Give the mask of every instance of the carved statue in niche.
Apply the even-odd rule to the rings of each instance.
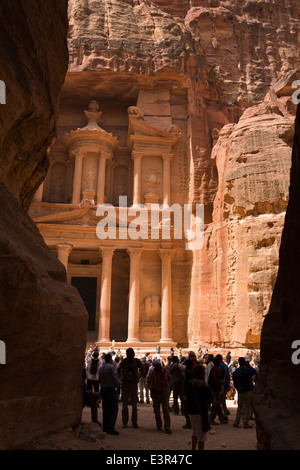
[[[51,186],[51,200],[54,201],[60,201],[63,199],[64,193],[64,182],[63,178],[56,178],[53,182]]]
[[[94,191],[95,189],[95,184],[96,178],[95,171],[91,169],[89,169],[86,174],[84,180],[84,191]]]
[[[145,321],[148,322],[154,321],[155,322],[160,321],[160,314],[161,310],[160,303],[160,296],[154,294],[149,296],[145,298],[144,303]]]
[[[147,203],[158,203],[160,199],[159,189],[160,181],[159,174],[160,176],[160,171],[158,170],[150,170],[150,174],[148,176],[145,181],[146,181],[148,192],[144,195],[146,204]]]
[[[127,172],[125,168],[122,168],[118,174],[118,188],[119,196],[123,196],[127,195]]]

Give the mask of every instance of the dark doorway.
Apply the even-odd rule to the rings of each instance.
[[[110,338],[118,342],[126,342],[128,335],[128,310],[129,288],[130,258],[126,251],[116,251],[113,258],[112,282],[111,309]]]
[[[72,277],[71,283],[78,291],[85,305],[87,311],[89,315],[88,331],[95,331],[96,327],[96,306],[97,284],[97,278],[87,277]]]

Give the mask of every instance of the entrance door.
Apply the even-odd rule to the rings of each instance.
[[[112,283],[111,310],[110,336],[111,340],[118,342],[126,342],[128,335],[128,308],[129,286],[130,259],[128,255],[125,251],[116,251],[113,260]]]
[[[97,284],[97,278],[89,277],[72,277],[71,283],[78,291],[85,305],[87,311],[89,315],[88,331],[95,331],[96,327],[96,306]]]

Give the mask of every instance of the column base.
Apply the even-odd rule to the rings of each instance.
[[[150,353],[150,357],[156,356],[156,348],[159,343],[161,350],[161,357],[166,358],[170,355],[170,348],[173,347],[175,351],[178,350],[177,345],[174,341],[166,342],[141,342],[140,340],[130,341],[123,342],[115,342],[113,349],[116,352],[119,348],[124,358],[126,355],[126,349],[130,347],[134,349],[136,358],[146,353]],[[99,346],[101,352],[108,352],[109,348],[112,348],[112,341],[101,341],[99,340],[95,342],[95,345]]]
[[[172,347],[176,347],[177,342],[176,344],[172,339],[162,339],[159,341],[159,345],[162,346],[168,347],[168,346]]]

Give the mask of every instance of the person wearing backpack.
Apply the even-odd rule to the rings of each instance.
[[[130,400],[132,408],[132,425],[134,428],[138,428],[138,422],[137,424],[138,414],[137,410],[138,396],[138,386],[140,375],[140,371],[142,367],[140,359],[134,357],[135,355],[133,348],[128,348],[126,351],[126,358],[123,359],[119,367],[118,371],[120,375],[122,392],[122,416],[123,428],[127,428],[128,425],[129,415],[128,409],[129,401]]]

